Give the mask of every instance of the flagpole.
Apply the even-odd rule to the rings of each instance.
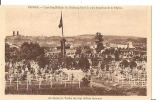
[[[61,14],[62,24],[62,37],[64,37],[63,30],[63,21],[62,16],[62,12],[61,10]]]
[[[64,41],[65,43],[64,39],[63,28],[63,20],[62,16],[62,12],[61,10],[61,14],[62,24],[62,34],[63,46],[63,52],[62,50],[63,56],[63,62],[64,62],[65,50],[65,45]]]
[[[65,41],[63,31],[63,24],[62,11],[61,12],[61,16],[60,23],[58,27],[61,28],[62,28],[62,32],[61,45],[61,50],[62,60],[62,64],[64,62],[65,54]]]

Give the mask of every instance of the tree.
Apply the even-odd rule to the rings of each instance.
[[[109,65],[108,65],[111,61],[111,59],[105,58],[103,58],[101,66],[101,69],[105,69],[105,67],[108,72],[109,69]]]
[[[102,42],[103,40],[102,36],[103,37],[101,34],[102,33],[97,32],[95,36],[95,42],[97,46],[96,51],[97,53],[101,52],[101,51],[104,47]]]
[[[103,56],[106,56],[107,59],[110,54],[110,50],[109,49],[105,49],[102,53]]]
[[[45,66],[48,62],[47,61],[48,59],[43,55],[45,55],[44,48],[43,47],[39,47],[41,46],[37,43],[34,43],[30,42],[32,43],[25,42],[21,45],[20,56],[21,54],[21,59],[29,61],[28,62],[28,64],[30,60],[35,60],[39,63],[38,64],[41,68],[45,67]]]
[[[75,69],[79,69],[77,65],[77,63],[74,57],[73,59],[71,56],[67,57],[66,58],[66,68],[70,69],[75,68]]]
[[[68,68],[72,68],[73,66],[73,61],[74,61],[72,57],[68,56],[70,57],[66,57],[66,67]]]
[[[80,55],[82,51],[82,50],[79,46],[76,50],[75,54],[76,54]]]
[[[98,66],[99,61],[97,56],[91,59],[92,63],[92,66]]]
[[[115,61],[119,61],[119,54],[118,50],[116,50],[114,51]]]
[[[37,61],[40,68],[44,68],[46,65],[46,61],[49,59],[45,59],[47,58],[43,55],[39,55],[41,56],[38,56]]]
[[[86,57],[83,55],[81,55],[81,58],[79,60],[78,65],[83,71],[87,72],[90,67],[89,61],[88,61],[87,57]]]
[[[84,46],[85,53],[87,54],[91,54],[92,52],[91,48],[88,46]]]
[[[137,66],[137,63],[133,60],[129,62],[130,67],[131,69]]]
[[[11,60],[14,62],[19,61],[17,60],[21,58],[20,57],[18,49],[15,47],[9,47],[11,46],[7,43],[5,43],[5,61],[7,62]]]
[[[109,49],[111,54],[114,54],[115,53],[115,49],[113,48],[111,48]]]
[[[127,60],[125,59],[120,63],[124,66],[122,67],[128,67],[129,64]]]
[[[5,43],[5,61],[9,61],[10,57],[10,47],[8,43]]]
[[[105,51],[103,51],[103,54],[108,55],[110,54],[110,50],[109,49],[105,49]]]
[[[30,43],[24,42],[21,46],[21,55],[22,59],[29,60],[37,60],[35,59],[41,55],[44,55],[44,49],[43,48],[38,45],[40,44],[34,43]]]

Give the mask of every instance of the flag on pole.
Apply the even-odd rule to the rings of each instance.
[[[58,25],[59,28],[63,27],[62,15],[62,11],[61,13],[61,16],[59,26]]]
[[[62,38],[60,42],[61,42],[61,51],[63,60],[64,62],[65,52],[65,43],[66,41],[64,37],[63,30],[63,21],[62,16],[62,12],[61,10],[61,15],[60,22],[58,27],[61,28],[62,28]]]

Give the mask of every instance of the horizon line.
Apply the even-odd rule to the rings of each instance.
[[[57,37],[62,37],[59,35],[55,35],[51,36],[47,35],[22,35],[18,34],[20,35],[14,35],[17,36],[23,36],[27,37],[25,36],[30,37],[52,37],[56,36]],[[135,36],[121,35],[109,35],[107,34],[103,35],[102,33],[102,36],[113,36],[126,37],[135,37],[142,38],[146,38],[148,37],[139,36]],[[72,35],[68,36],[70,35],[64,37],[71,37],[78,36],[82,36],[89,35],[87,36],[92,35],[96,36],[95,35],[95,34],[84,34],[80,35]],[[12,35],[6,35],[6,37],[10,36],[14,36]]]

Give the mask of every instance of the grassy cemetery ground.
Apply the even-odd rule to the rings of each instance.
[[[30,95],[109,95],[120,95],[137,95],[141,96],[142,95],[146,95],[146,88],[144,87],[131,87],[116,85],[117,86],[112,86],[112,84],[103,84],[95,82],[93,82],[92,87],[92,88],[88,86],[89,87],[81,85],[80,89],[79,86],[79,84],[75,83],[76,84],[67,83],[65,88],[65,84],[53,84],[52,89],[51,86],[46,84],[42,84],[39,90],[39,86],[38,84],[34,85],[29,85],[29,89],[27,91],[27,85],[25,84],[19,85],[18,89],[17,91],[16,84],[17,83],[13,83],[13,84],[6,87],[5,92],[7,95],[11,94]]]

